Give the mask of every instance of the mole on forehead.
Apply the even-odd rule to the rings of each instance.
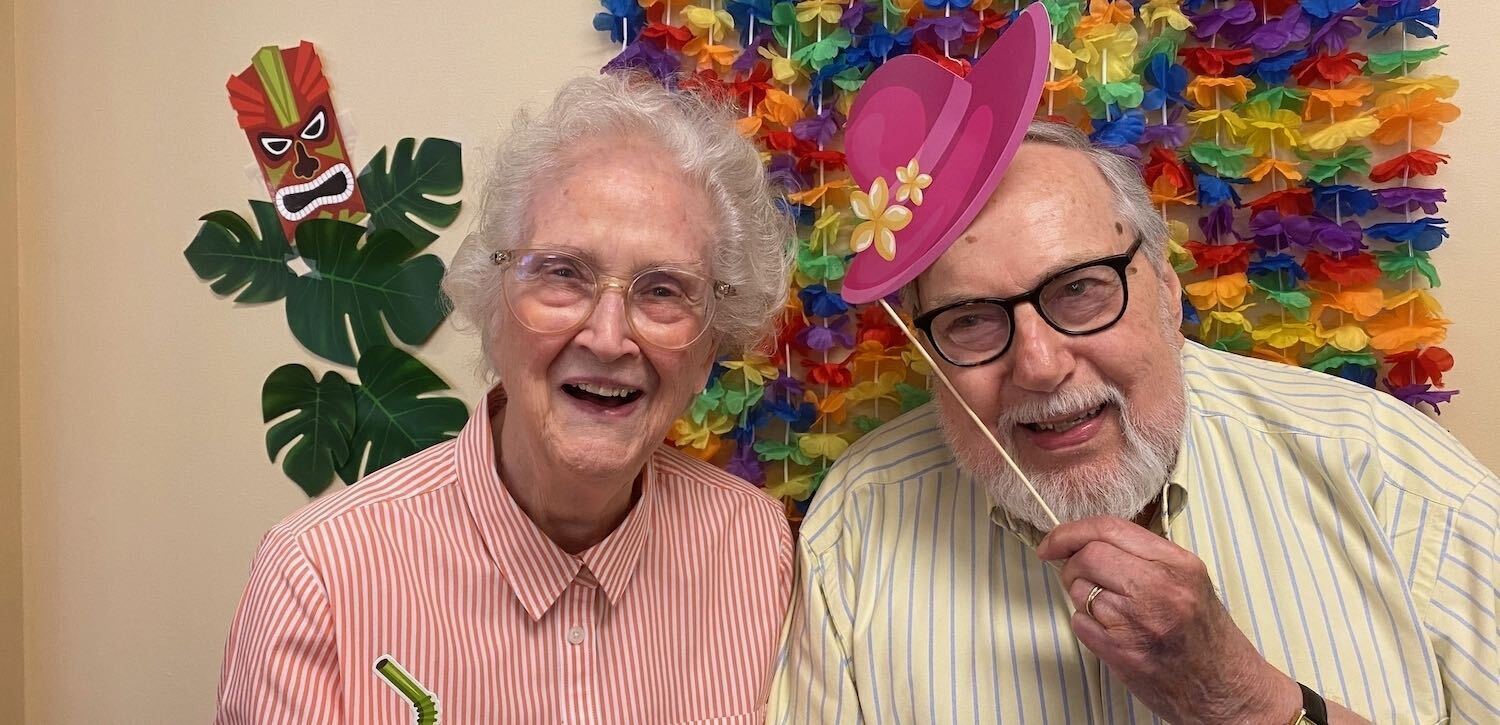
[[[1124,236],[1124,228],[1122,224],[1117,220],[1114,224],[1115,232],[1116,230],[1117,235]]]

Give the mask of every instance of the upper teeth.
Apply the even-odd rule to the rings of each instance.
[[[595,395],[611,397],[625,397],[635,392],[635,390],[630,388],[621,388],[585,383],[576,383],[575,386],[584,391]]]
[[[1044,431],[1067,430],[1075,426],[1099,412],[1103,406],[1102,404],[1092,409],[1085,411],[1077,416],[1067,420],[1049,423],[1045,423],[1039,422],[1030,424],[1035,428]]]

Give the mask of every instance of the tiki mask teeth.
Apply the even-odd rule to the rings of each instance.
[[[279,188],[275,193],[275,205],[278,212],[285,220],[296,222],[310,215],[322,206],[341,203],[351,198],[355,187],[353,174],[346,164],[338,163],[313,180],[306,183]]]

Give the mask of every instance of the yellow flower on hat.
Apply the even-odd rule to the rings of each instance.
[[[897,190],[896,197],[896,202],[903,202],[910,198],[914,206],[920,206],[923,202],[923,190],[932,184],[932,176],[921,172],[917,159],[913,157],[906,166],[896,170],[896,174],[900,183]]]
[[[868,191],[856,191],[851,194],[851,209],[858,218],[866,220],[855,228],[851,237],[851,248],[856,253],[862,252],[873,244],[878,254],[887,261],[893,261],[896,253],[895,232],[902,230],[911,222],[912,212],[899,204],[891,205],[888,185],[883,177],[877,177]]]

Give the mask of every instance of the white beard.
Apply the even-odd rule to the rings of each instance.
[[[1059,470],[1034,470],[1023,467],[1032,484],[1061,522],[1102,515],[1133,519],[1160,493],[1176,460],[1183,427],[1180,385],[1175,388],[1176,404],[1167,406],[1166,420],[1137,420],[1123,395],[1113,386],[1103,384],[1093,389],[1072,389],[1056,393],[1044,399],[1007,407],[993,432],[1007,451],[1015,451],[1012,433],[1016,419],[1045,419],[1110,402],[1119,411],[1126,449],[1113,461],[1077,465]],[[1051,530],[1052,522],[1015,473],[987,443],[962,426],[973,427],[973,421],[955,407],[947,395],[939,395],[939,417],[943,433],[961,468],[983,483],[996,505],[1043,531]]]

